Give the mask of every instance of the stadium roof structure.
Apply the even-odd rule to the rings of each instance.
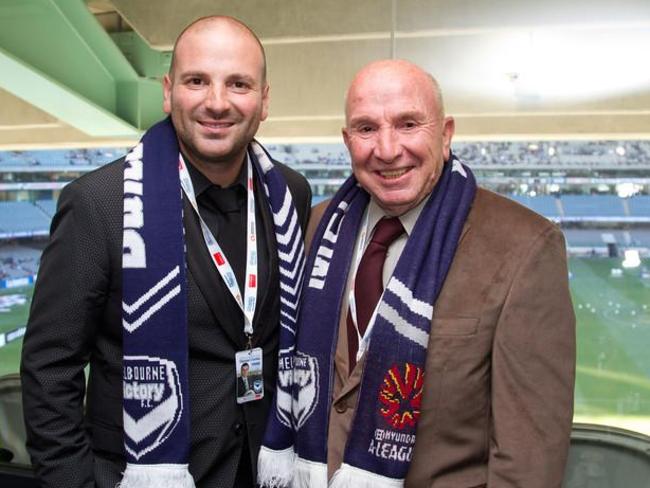
[[[0,8],[0,148],[127,145],[162,115],[160,79],[168,67],[173,40],[187,23],[200,16],[218,13],[239,17],[258,33],[267,51],[271,89],[270,116],[259,133],[265,141],[340,141],[344,92],[355,71],[371,60],[390,57],[407,58],[425,67],[438,78],[443,88],[448,112],[456,116],[458,137],[467,140],[488,139],[575,138],[650,139],[650,65],[645,59],[650,49],[650,3],[646,0],[548,0],[544,2],[512,0],[444,2],[440,0],[358,0],[351,4],[346,0],[269,0],[261,1],[196,0],[2,0]]]

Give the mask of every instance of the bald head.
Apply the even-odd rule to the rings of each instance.
[[[359,71],[352,82],[346,97],[346,126],[343,130],[344,141],[350,153],[353,172],[358,182],[387,215],[396,216],[402,215],[420,203],[429,195],[439,179],[444,163],[450,158],[450,146],[454,131],[454,121],[452,117],[445,116],[438,84],[433,77],[414,64],[403,60],[385,60],[371,63]]]
[[[435,104],[434,110],[442,120],[444,116],[444,106],[440,87],[436,79],[430,74],[412,62],[399,59],[387,59],[373,62],[363,67],[355,76],[347,92],[345,102],[346,122],[349,122],[350,106],[353,101],[367,92],[369,88],[381,85],[389,80],[394,83],[402,83],[405,87],[412,86],[418,86],[421,90],[428,91],[432,97]]]
[[[210,30],[221,30],[235,35],[239,34],[254,41],[258,48],[261,55],[262,79],[266,84],[266,58],[264,49],[257,35],[246,25],[240,21],[232,17],[226,16],[208,16],[197,19],[184,28],[177,38],[173,49],[171,62],[169,72],[170,77],[173,77],[175,66],[175,60],[179,47],[190,37],[195,34]]]
[[[265,79],[265,67],[264,52],[256,36],[242,23],[229,17],[207,17],[194,22],[183,31],[175,44],[173,62],[169,73],[163,77],[163,110],[171,116],[181,150],[191,163],[206,175],[212,182],[221,186],[227,186],[235,180],[244,162],[247,146],[253,139],[261,121],[265,120],[268,112],[269,86]]]

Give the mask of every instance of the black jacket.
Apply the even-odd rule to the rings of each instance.
[[[118,160],[83,176],[65,187],[58,202],[58,210],[52,222],[50,242],[43,254],[23,347],[21,370],[28,450],[44,487],[79,487],[114,486],[124,461],[122,422],[122,369],[121,280],[123,194],[123,160]],[[190,411],[191,421],[190,471],[199,487],[232,487],[243,446],[249,445],[252,473],[255,478],[257,456],[275,386],[279,315],[279,277],[273,221],[264,192],[259,190],[255,196],[263,200],[262,219],[269,246],[269,279],[265,286],[260,286],[254,327],[253,346],[264,348],[264,400],[238,405],[236,401],[235,352],[244,348],[243,316],[212,263],[202,237],[197,217],[186,200],[184,204],[184,221],[187,252],[187,270]],[[303,176],[277,162],[291,191],[304,231],[309,215],[311,192]],[[84,370],[90,364],[86,391]]]

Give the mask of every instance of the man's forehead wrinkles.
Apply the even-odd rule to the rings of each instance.
[[[431,118],[422,110],[417,107],[412,109],[400,110],[391,110],[387,107],[376,106],[377,110],[361,110],[357,111],[353,109],[351,112],[350,123],[353,124],[357,124],[361,122],[385,122],[400,121],[406,119],[413,119],[423,121],[428,120]]]
[[[184,70],[179,70],[179,76],[183,77],[192,76],[203,76],[207,73],[206,72],[205,70],[198,69],[194,66]]]
[[[251,72],[242,71],[240,66],[237,67],[237,71],[230,72],[222,65],[220,69],[215,71],[214,67],[205,67],[197,66],[198,63],[194,62],[195,63],[190,63],[185,67],[180,63],[176,70],[176,74],[179,78],[198,77],[223,78],[227,81],[232,81],[239,80],[257,84],[262,82],[258,80],[259,76],[258,70],[251,68]]]

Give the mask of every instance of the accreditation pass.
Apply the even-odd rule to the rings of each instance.
[[[237,389],[237,403],[241,404],[262,399],[264,395],[263,372],[263,349],[258,347],[237,352],[235,356],[236,377]]]

